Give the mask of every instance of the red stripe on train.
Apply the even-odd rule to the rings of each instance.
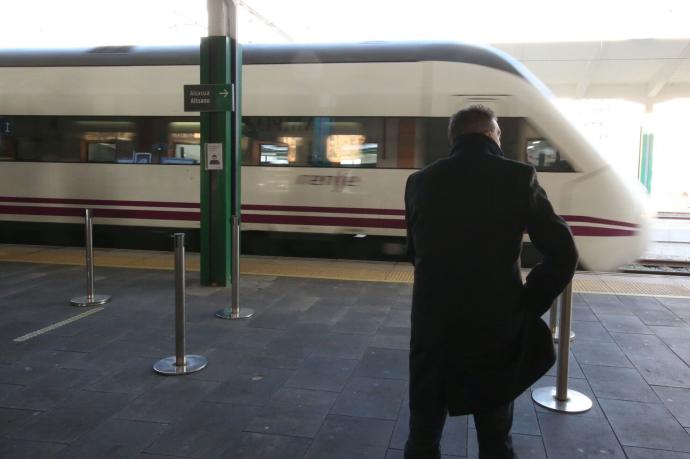
[[[401,209],[387,209],[365,208],[335,207],[309,206],[277,205],[264,205],[246,204],[242,206],[242,210],[257,211],[278,211],[301,212],[330,213],[346,213],[365,214],[392,215],[403,216],[406,212]]]
[[[405,221],[401,219],[386,219],[318,216],[262,214],[250,214],[242,215],[243,222],[248,223],[293,225],[318,226],[338,226],[345,227],[368,228],[405,229]],[[137,219],[159,220],[200,221],[200,212],[148,210],[116,209],[94,209],[94,216],[104,218]],[[82,208],[70,207],[13,206],[0,206],[0,214],[81,217],[84,215]],[[638,232],[632,229],[595,227],[574,225],[570,227],[575,236],[597,236],[601,237],[634,236]],[[578,221],[601,220],[587,217],[580,217],[580,220],[570,218],[571,221]]]
[[[570,226],[572,231],[575,236],[586,236],[609,237],[631,236],[635,236],[638,232],[635,230],[611,228],[596,227],[578,226]]]
[[[361,228],[365,227],[370,228],[380,228],[405,229],[405,221],[398,219],[382,219],[362,218],[340,217],[329,217],[294,215],[251,214],[250,214],[246,214],[242,216],[242,222],[247,223],[258,223],[319,226],[335,226],[354,227]]]
[[[633,228],[638,228],[639,225],[632,223],[623,222],[587,216],[571,215],[562,215],[561,217],[568,222],[579,222],[592,223],[612,225],[628,227]]]
[[[147,207],[164,207],[187,208],[200,208],[200,203],[171,202],[151,201],[112,200],[90,199],[75,199],[53,198],[12,197],[0,196],[0,201],[8,202],[27,203],[51,204],[86,205],[112,206]]]
[[[80,199],[45,198],[9,197],[0,196],[0,201],[24,203],[61,204],[78,205],[126,206],[133,207],[160,207],[197,209],[201,206],[197,203],[150,201]],[[241,208],[246,211],[266,211],[330,213],[348,213],[373,215],[404,216],[404,209],[386,209],[351,207],[300,206],[288,205],[272,205],[244,204]],[[620,226],[631,228],[639,228],[637,224],[588,216],[570,215],[561,216],[568,222],[593,223]],[[52,215],[74,215],[72,214],[58,214]],[[134,218],[147,218],[145,217],[130,217]],[[182,218],[183,221],[189,218]]]
[[[134,219],[171,220],[194,221],[200,221],[200,212],[189,212],[142,210],[116,209],[93,209],[94,217],[109,218]],[[4,214],[25,215],[38,215],[59,216],[80,217],[84,217],[84,209],[73,207],[45,207],[23,206],[0,206],[0,213]]]

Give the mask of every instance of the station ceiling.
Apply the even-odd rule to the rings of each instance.
[[[520,61],[536,74],[558,97],[571,98],[621,98],[651,104],[671,99],[690,97],[690,39],[637,39],[621,41],[609,41],[493,44]]]

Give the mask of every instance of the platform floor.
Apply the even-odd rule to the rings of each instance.
[[[413,283],[413,269],[409,263],[397,263],[369,261],[337,260],[252,256],[242,256],[240,270],[243,275],[282,276],[303,278],[377,282]],[[674,297],[690,297],[690,276],[634,275],[615,273],[578,272],[574,278],[573,291],[580,293],[605,293],[625,295],[640,295]],[[38,263],[83,266],[85,257],[83,248],[0,244],[0,261]],[[172,270],[174,261],[172,252],[143,251],[114,249],[94,249],[94,264],[98,267],[115,267],[145,269],[161,269]],[[199,271],[200,258],[198,253],[188,253],[186,257],[186,266],[188,271]]]
[[[410,283],[244,274],[241,283],[242,306],[255,309],[255,317],[238,322],[216,319],[213,312],[228,305],[228,289],[200,287],[197,271],[187,273],[187,353],[205,355],[210,362],[205,370],[188,376],[164,377],[151,371],[155,361],[173,354],[173,282],[171,270],[99,267],[96,272],[96,292],[114,296],[104,308],[75,308],[68,305],[70,297],[84,294],[83,267],[69,264],[49,264],[26,261],[0,261],[0,458],[281,458],[401,458],[408,420],[407,404]],[[690,287],[679,278],[616,275],[617,285],[637,285],[653,278],[655,287],[676,289],[676,295],[656,296],[631,290],[588,293],[581,288],[574,296],[573,329],[576,334],[570,358],[570,387],[587,394],[595,402],[592,411],[577,415],[556,414],[534,406],[528,392],[517,399],[513,438],[520,458],[645,458],[690,459]],[[475,433],[470,418],[460,417],[448,421],[442,446],[445,457],[477,457]],[[533,387],[555,384],[554,369]],[[594,281],[607,283],[608,275],[587,274]],[[284,263],[285,271],[291,265],[283,260],[264,260],[267,265]]]

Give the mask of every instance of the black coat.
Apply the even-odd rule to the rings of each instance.
[[[495,142],[482,134],[469,134],[460,137],[448,158],[437,161],[408,177],[405,194],[408,252],[415,267],[412,309],[412,328],[410,358],[410,405],[412,409],[422,409],[430,404],[446,403],[451,416],[480,412],[512,400],[544,374],[556,361],[550,330],[540,317],[573,277],[578,257],[571,232],[562,218],[555,214],[531,166],[505,158]],[[529,234],[531,242],[543,254],[543,262],[532,269],[523,286],[518,261],[525,229]]]

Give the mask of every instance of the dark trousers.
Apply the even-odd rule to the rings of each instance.
[[[479,448],[479,459],[517,459],[512,446],[512,439],[510,433],[513,417],[513,401],[488,412],[473,414],[475,423]],[[437,409],[420,411],[416,410],[410,410],[410,431],[405,448],[404,459],[437,459],[441,458],[440,443],[447,414],[445,406]]]

